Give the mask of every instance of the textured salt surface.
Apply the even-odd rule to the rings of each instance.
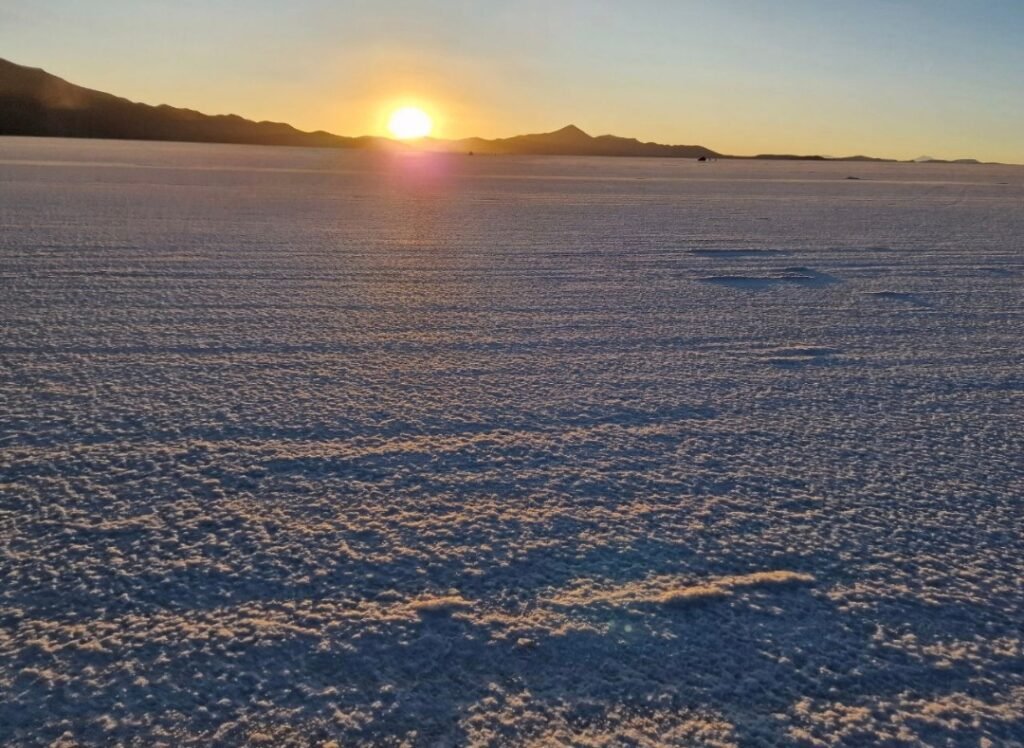
[[[689,163],[631,159],[395,158],[312,150],[0,139],[0,743],[7,745],[406,744],[1007,745],[1024,740],[1022,497],[1024,493],[1024,168],[891,164]]]

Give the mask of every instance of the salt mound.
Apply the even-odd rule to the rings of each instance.
[[[713,584],[699,585],[664,592],[657,598],[657,602],[670,607],[684,607],[697,605],[714,600],[725,598],[731,594],[726,588]]]
[[[757,572],[745,575],[720,578],[710,583],[669,590],[662,593],[655,598],[656,602],[671,607],[684,607],[724,598],[732,594],[732,589],[759,587],[775,585],[779,586],[813,582],[815,578],[810,574],[780,570]]]
[[[450,615],[460,610],[465,610],[472,607],[472,603],[457,595],[434,597],[422,597],[411,602],[408,607],[421,615]]]

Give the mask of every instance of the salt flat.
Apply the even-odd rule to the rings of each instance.
[[[0,744],[80,745],[463,745],[1019,745],[1024,739],[1024,354],[1024,167],[386,155],[337,151],[5,138],[0,151]]]

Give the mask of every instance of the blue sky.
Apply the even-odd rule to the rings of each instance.
[[[344,134],[381,133],[389,110],[406,102],[424,107],[435,117],[439,136],[499,136],[554,129],[571,121],[594,134],[609,132],[672,143],[699,143],[730,153],[784,152],[859,153],[906,158],[922,155],[1024,161],[1024,1],[866,0],[860,2],[719,0],[712,2],[646,0],[541,2],[314,0],[154,0],[43,0],[0,7],[0,57],[48,70],[77,83],[145,101],[289,122],[306,129],[326,129]]]

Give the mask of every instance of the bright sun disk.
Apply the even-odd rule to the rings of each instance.
[[[395,111],[389,119],[388,130],[398,139],[413,139],[427,136],[431,132],[432,126],[431,118],[421,109],[414,107],[404,107]]]

